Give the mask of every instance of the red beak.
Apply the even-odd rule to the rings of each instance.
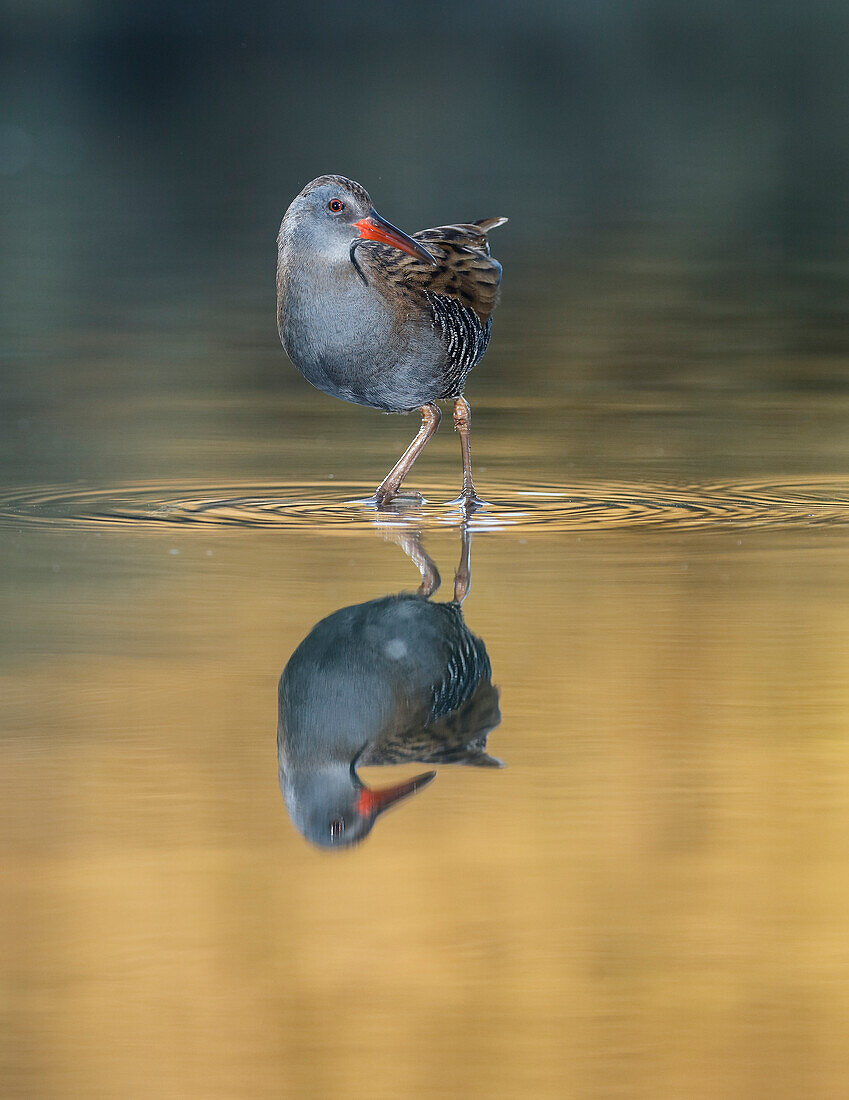
[[[416,256],[435,266],[438,261],[419,243],[384,219],[372,209],[368,216],[352,224],[360,231],[360,238],[375,241],[389,245],[411,255]]]
[[[375,817],[399,801],[411,795],[432,781],[436,774],[435,770],[417,776],[396,786],[382,789],[372,789],[364,787],[360,790],[356,808],[362,817]]]

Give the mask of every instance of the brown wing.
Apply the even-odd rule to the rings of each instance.
[[[490,255],[486,232],[506,222],[506,218],[493,218],[470,224],[456,224],[423,230],[413,235],[437,261],[436,265],[387,245],[371,242],[355,242],[356,258],[352,248],[352,258],[362,277],[387,298],[402,317],[411,313],[429,316],[445,347],[445,364],[440,397],[449,400],[461,395],[467,375],[484,354],[489,342],[492,312],[496,303],[502,268]]]
[[[407,278],[431,294],[458,300],[465,308],[472,308],[483,326],[488,321],[495,306],[502,272],[501,265],[491,257],[487,232],[505,223],[507,218],[492,218],[469,224],[457,224],[427,229],[413,234],[438,261],[436,268],[414,257],[404,257],[414,261],[414,270],[408,273]]]
[[[470,696],[459,703],[456,709],[428,723],[421,729],[400,730],[364,750],[356,763],[364,766],[408,763],[457,764],[490,767],[503,767],[503,763],[486,752],[488,734],[501,722],[497,688],[488,677],[475,686]]]
[[[426,229],[412,235],[437,259],[437,266],[388,246],[369,242],[366,248],[359,248],[357,257],[368,276],[371,270],[378,284],[382,283],[395,294],[405,295],[405,291],[418,292],[453,300],[473,311],[482,326],[486,325],[495,306],[502,272],[501,265],[491,257],[486,233],[506,222],[507,218],[491,218],[468,224],[462,223]]]

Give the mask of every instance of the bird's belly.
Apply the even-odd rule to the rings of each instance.
[[[442,388],[444,352],[431,327],[402,324],[389,309],[377,309],[371,302],[368,310],[353,308],[324,311],[322,323],[304,323],[303,312],[281,318],[281,339],[287,354],[301,374],[319,390],[337,398],[386,411],[407,411],[438,399]]]

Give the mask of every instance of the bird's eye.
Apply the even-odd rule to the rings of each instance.
[[[328,208],[331,212],[336,213],[341,212],[344,208],[344,204],[341,200],[337,199],[332,199],[328,204]]]
[[[330,835],[332,839],[339,837],[345,831],[345,821],[341,818],[330,820],[329,827]]]

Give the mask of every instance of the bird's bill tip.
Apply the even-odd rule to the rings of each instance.
[[[355,228],[359,229],[359,235],[361,239],[376,241],[398,249],[410,255],[418,257],[435,266],[437,262],[433,255],[418,242],[381,217],[372,209],[367,216],[354,223]]]
[[[412,795],[432,781],[436,775],[435,770],[419,775],[394,786],[378,789],[372,789],[364,786],[360,790],[357,803],[357,809],[361,816],[373,818],[401,800]]]

